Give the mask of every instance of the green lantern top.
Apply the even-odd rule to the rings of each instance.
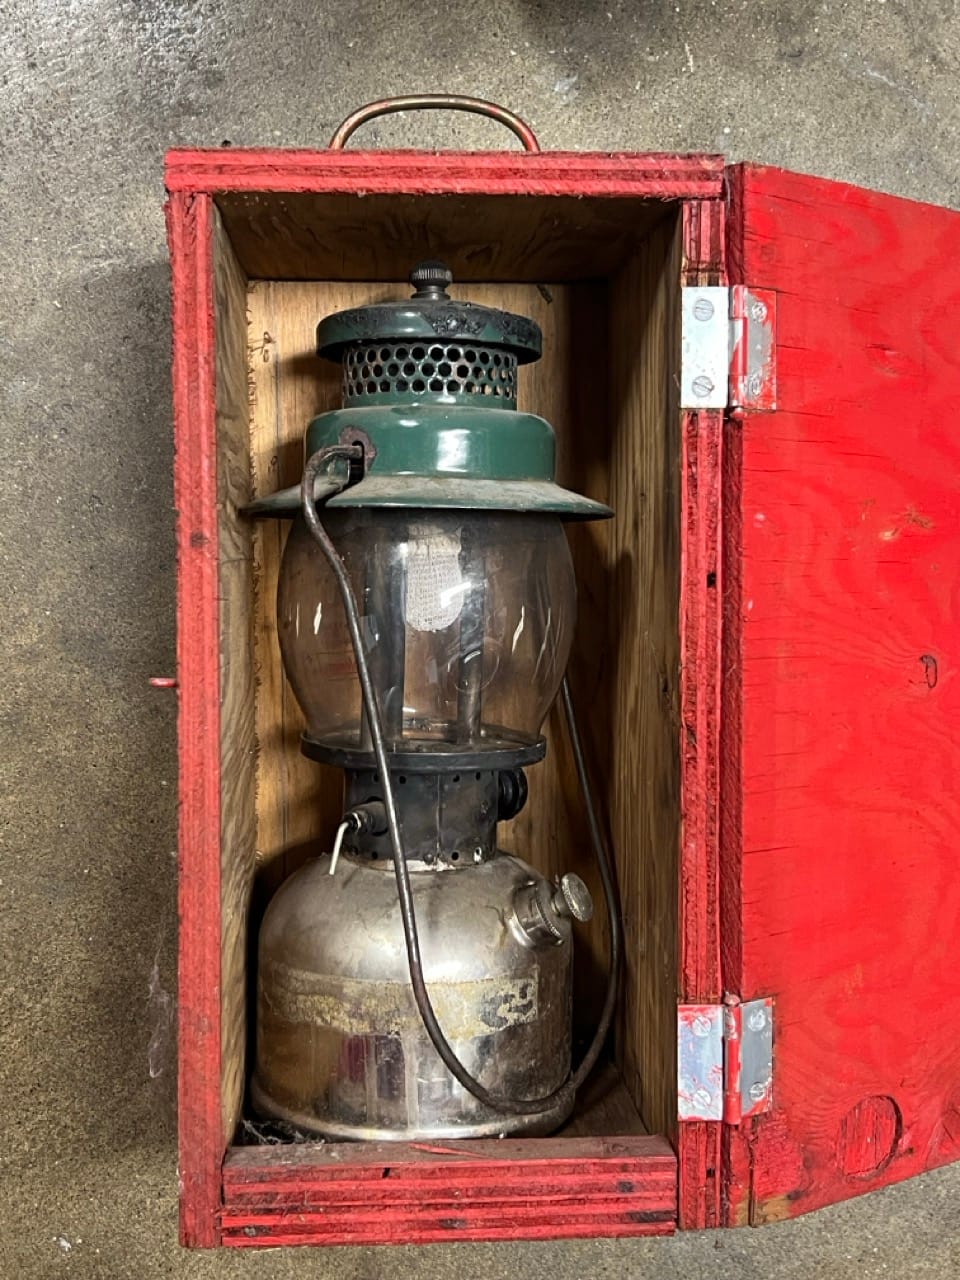
[[[429,347],[455,346],[462,349],[452,363],[468,366],[458,379],[462,382],[470,381],[470,366],[482,366],[475,371],[479,380],[489,362],[480,358],[480,352],[499,352],[504,365],[508,356],[514,365],[533,362],[542,356],[542,335],[539,326],[529,318],[466,301],[454,301],[446,292],[453,279],[451,270],[440,261],[425,261],[413,269],[409,279],[415,291],[411,299],[363,306],[342,311],[324,318],[317,327],[317,354],[339,362],[348,348],[402,348],[399,364],[429,359]],[[412,349],[425,348],[424,355],[412,356]],[[477,349],[473,359],[466,354],[472,349]]]
[[[555,436],[544,419],[517,411],[517,368],[541,357],[542,333],[532,319],[448,296],[452,273],[442,262],[427,261],[414,268],[410,278],[415,291],[411,299],[357,307],[325,317],[317,327],[317,355],[342,363],[343,406],[314,418],[306,431],[306,456],[330,444],[357,443],[364,447],[364,473],[343,489],[334,485],[317,493],[330,507],[372,506],[548,512],[569,519],[600,519],[613,514],[607,506],[561,488],[555,482]],[[299,507],[299,488],[291,488],[250,503],[248,514],[291,517]]]
[[[440,403],[516,410],[517,401],[517,367],[540,358],[543,339],[538,324],[525,317],[470,302],[452,300],[446,292],[453,273],[442,262],[428,261],[416,266],[409,277],[415,291],[411,299],[352,308],[324,318],[317,327],[317,355],[343,364],[343,407]]]

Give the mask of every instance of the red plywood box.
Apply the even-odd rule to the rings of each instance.
[[[915,1174],[960,1156],[960,876],[956,875],[960,449],[953,420],[960,370],[951,319],[960,305],[959,215],[839,184],[710,157],[643,154],[172,151],[166,169],[173,273],[179,570],[180,828],[180,1169],[183,1242],[203,1246],[635,1235],[781,1219]],[[628,946],[615,1050],[567,1131],[554,1138],[442,1144],[257,1144],[248,1125],[250,948],[262,899],[340,817],[337,778],[298,756],[299,713],[281,674],[272,612],[282,526],[244,521],[239,506],[298,479],[305,422],[337,401],[337,377],[311,356],[316,320],[353,301],[396,293],[411,264],[426,255],[446,258],[464,295],[534,315],[545,331],[545,359],[529,372],[520,396],[558,428],[562,482],[612,504],[618,517],[606,527],[572,529],[582,616],[572,676],[617,854]],[[562,736],[554,732],[548,762],[531,772],[531,804],[503,841],[546,870],[582,868],[587,846]],[[580,956],[581,1008],[604,976],[605,930],[599,919]]]

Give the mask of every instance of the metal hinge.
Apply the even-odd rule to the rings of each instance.
[[[695,286],[682,288],[681,409],[776,410],[776,294],[767,290],[754,290],[739,286]]]
[[[773,999],[761,998],[742,1004],[736,996],[725,996],[723,1004],[687,1004],[678,1006],[678,1116],[681,1121],[698,1120],[722,1121],[733,1125],[770,1109],[773,1095]]]

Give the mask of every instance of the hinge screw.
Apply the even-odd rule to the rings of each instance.
[[[758,322],[764,320],[767,314],[767,309],[765,304],[761,301],[757,300],[752,303],[749,310],[750,318]]]
[[[707,297],[698,297],[695,301],[693,307],[693,314],[696,319],[702,321],[710,320],[713,316],[715,311],[714,304]]]
[[[692,389],[695,395],[701,398],[708,396],[714,390],[714,383],[710,378],[704,375],[699,375],[692,380]]]
[[[747,1023],[748,1027],[751,1031],[758,1032],[762,1030],[766,1025],[766,1015],[763,1009],[758,1009],[751,1012],[748,1016]]]
[[[711,1027],[710,1020],[703,1016],[699,1016],[692,1020],[691,1027],[694,1035],[700,1038],[703,1038],[709,1035]]]
[[[758,1082],[752,1085],[749,1090],[749,1096],[753,1102],[758,1102],[764,1099],[768,1094],[771,1082],[768,1080],[764,1082]]]
[[[693,1100],[701,1109],[705,1109],[712,1103],[713,1099],[711,1094],[706,1090],[701,1088],[696,1090],[693,1096]]]

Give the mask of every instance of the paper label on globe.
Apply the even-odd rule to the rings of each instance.
[[[447,534],[427,533],[411,543],[408,553],[406,578],[405,621],[410,628],[422,632],[436,632],[446,629],[458,619],[469,583],[462,574],[459,556],[460,550],[458,537]]]

